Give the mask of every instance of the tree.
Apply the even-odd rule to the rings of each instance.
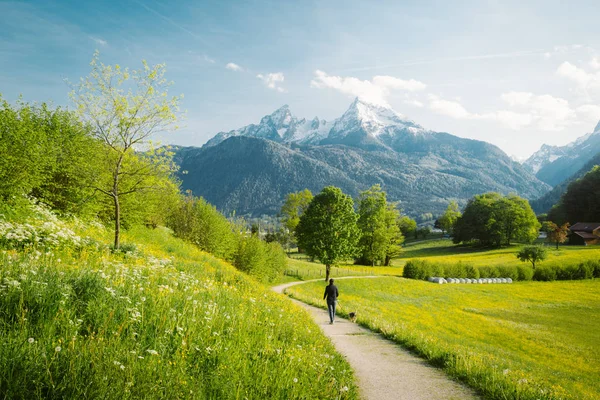
[[[329,278],[331,266],[344,259],[355,256],[357,252],[357,245],[360,234],[357,224],[358,217],[354,210],[352,198],[344,193],[337,187],[330,186],[324,188],[319,194],[315,196],[302,216],[296,228],[296,233],[299,246],[303,248],[309,256],[319,259],[326,267],[326,282]]]
[[[282,207],[280,213],[283,218],[283,223],[293,237],[296,228],[300,220],[300,218],[306,210],[313,197],[312,191],[305,189],[302,191],[296,192],[288,194]]]
[[[196,245],[202,250],[210,253],[218,257],[229,261],[233,260],[236,250],[238,237],[235,233],[232,225],[215,207],[202,198],[197,198],[188,193],[188,195],[182,198],[177,206],[172,208],[168,221],[168,225],[173,231],[175,235]]]
[[[443,215],[438,219],[441,230],[446,232],[452,234],[455,226],[456,222],[461,215],[458,203],[455,201],[451,201]]]
[[[543,225],[543,230],[545,230],[547,234],[547,241],[556,243],[556,249],[558,249],[559,243],[563,243],[567,241],[569,230],[570,224],[567,222],[560,226],[551,221],[546,221]]]
[[[398,221],[398,225],[401,232],[404,237],[407,237],[412,234],[417,230],[417,225],[416,221],[405,215],[403,215],[399,217]]]
[[[399,255],[404,238],[398,225],[398,221],[400,214],[396,203],[388,203],[386,194],[378,184],[360,193],[358,211],[359,215],[358,226],[361,232],[361,237],[359,241],[360,257],[358,261],[364,264],[370,264],[374,266],[376,262],[388,265],[392,257]]]
[[[374,266],[376,262],[383,262],[385,257],[388,244],[386,218],[387,206],[386,193],[381,189],[380,185],[374,185],[369,189],[360,193],[358,211],[359,216],[357,224],[360,231],[359,248],[361,253],[360,257],[360,261],[365,264],[370,264]]]
[[[397,207],[397,203],[388,203],[386,209],[385,217],[386,235],[387,240],[386,244],[384,264],[385,266],[389,266],[392,258],[399,256],[402,250],[402,244],[405,238],[402,233],[399,225],[400,213],[399,209]]]
[[[497,193],[486,193],[470,199],[462,216],[458,218],[455,226],[453,239],[454,243],[477,241],[482,244],[495,246],[508,245],[514,240],[526,242],[532,242],[538,235],[539,223],[527,200],[523,199],[516,195],[512,194],[505,197]]]
[[[547,253],[545,248],[541,246],[525,246],[516,255],[518,259],[524,262],[528,261],[532,263],[533,270],[535,268],[536,262],[542,262],[546,257]]]
[[[559,224],[563,224],[567,221],[579,222],[600,221],[600,203],[598,200],[600,197],[600,165],[596,165],[582,177],[570,183],[566,191],[562,196],[558,204],[551,209],[548,215],[548,220],[554,221]]]
[[[95,52],[91,63],[92,71],[88,77],[84,78],[76,85],[72,85],[71,99],[76,104],[79,115],[92,127],[92,133],[104,146],[105,156],[102,161],[107,177],[94,188],[110,198],[113,204],[114,232],[114,247],[119,249],[120,241],[121,213],[121,197],[142,191],[157,190],[173,172],[175,167],[172,161],[172,154],[164,150],[154,151],[151,145],[151,138],[158,132],[176,129],[177,112],[181,96],[168,97],[168,87],[172,84],[164,78],[165,70],[164,63],[150,67],[145,60],[141,69],[130,71],[117,65],[108,67],[99,61],[99,53]],[[137,156],[136,151],[147,151],[145,156]]]

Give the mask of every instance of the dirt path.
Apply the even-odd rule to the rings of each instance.
[[[296,300],[292,300],[310,312],[316,322],[331,340],[340,354],[344,355],[354,370],[361,397],[368,400],[398,400],[405,399],[409,400],[464,399],[478,399],[473,391],[449,379],[442,371],[427,364],[425,360],[416,357],[398,345],[369,330],[347,320],[337,317],[334,325],[329,325],[329,318],[326,310],[311,306]],[[272,288],[275,292],[282,293],[289,287],[312,281],[301,281],[284,284]],[[379,278],[374,276],[366,277],[340,277],[335,280],[357,278]],[[319,279],[314,281],[323,281]]]

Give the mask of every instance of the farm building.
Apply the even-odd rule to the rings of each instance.
[[[595,245],[600,244],[600,223],[584,223],[580,222],[573,225],[569,228],[571,232],[569,239],[569,244],[580,245]]]

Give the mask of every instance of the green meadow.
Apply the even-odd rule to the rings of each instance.
[[[461,262],[478,266],[510,266],[527,265],[517,259],[516,254],[522,245],[514,245],[497,249],[490,249],[467,246],[454,246],[451,240],[434,240],[405,246],[400,257],[394,260],[394,264],[403,265],[410,259],[416,258],[441,263],[453,264]],[[547,245],[548,254],[547,259],[539,263],[540,266],[575,264],[586,261],[600,259],[600,246],[578,246],[560,245],[558,251],[552,244]]]
[[[77,221],[66,224],[56,221],[62,228],[52,236],[58,239],[54,248],[29,246],[19,250],[5,250],[0,253],[0,390],[3,398],[19,399],[100,398],[256,399],[260,398],[355,399],[357,393],[350,367],[307,314],[288,300],[222,261],[174,237],[166,228],[136,228],[124,233],[122,251],[113,254],[108,248],[112,233],[97,224],[87,224]],[[19,240],[29,237],[35,225],[3,223],[4,237]]]
[[[418,354],[491,399],[598,399],[600,395],[600,280],[550,282],[523,282],[501,285],[438,285],[426,282],[393,277],[383,277],[376,279],[353,279],[340,281],[340,313],[358,312],[358,323],[381,333]],[[288,288],[287,293],[293,297],[322,307],[322,283],[313,282]]]

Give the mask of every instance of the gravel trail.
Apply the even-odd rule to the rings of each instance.
[[[327,311],[292,299],[296,303],[307,309],[324,333],[329,337],[340,354],[346,358],[354,370],[361,397],[367,400],[399,400],[478,399],[477,395],[471,390],[463,385],[452,380],[440,370],[431,366],[424,360],[413,355],[398,345],[380,335],[342,318],[336,317],[336,322],[330,326]],[[284,293],[288,287],[312,281],[300,281],[280,285],[272,288],[275,292]],[[354,277],[336,278],[336,280],[356,278],[378,278],[374,276],[367,277]],[[319,279],[314,281],[323,281]]]

